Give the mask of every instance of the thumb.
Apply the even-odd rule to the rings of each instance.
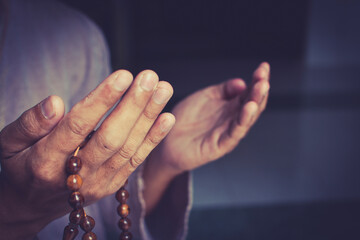
[[[37,105],[26,111],[16,120],[4,128],[0,133],[0,153],[1,158],[8,158],[25,149],[31,146],[43,137],[47,135],[57,124],[62,118],[64,114],[64,104],[61,98],[57,96],[49,96]]]

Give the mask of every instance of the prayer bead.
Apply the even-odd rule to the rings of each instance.
[[[80,158],[76,156],[72,156],[67,162],[66,169],[67,173],[70,174],[77,174],[80,170],[82,166],[82,163]]]
[[[129,197],[129,194],[127,190],[123,187],[121,187],[116,193],[116,197],[117,201],[121,203],[121,204],[125,204]]]
[[[97,240],[97,238],[96,234],[92,232],[87,232],[89,233],[85,233],[82,238],[82,240]]]
[[[131,226],[131,222],[130,219],[126,218],[121,218],[118,223],[119,228],[123,230],[124,231],[128,231]]]
[[[76,226],[67,225],[64,229],[63,240],[71,240],[76,239],[74,238],[78,235],[79,231]]]
[[[120,204],[122,205],[118,206],[117,210],[119,215],[124,218],[125,218],[129,215],[130,211],[130,209],[128,205],[126,204]]]
[[[93,229],[95,225],[95,221],[91,216],[87,215],[88,216],[84,216],[81,220],[80,224],[81,230],[82,228],[85,232],[89,232],[93,230],[91,229]]]
[[[69,217],[69,221],[74,224],[78,225],[80,222],[84,214],[84,209],[81,208],[81,209],[74,210],[70,213]]]
[[[68,189],[72,191],[76,191],[80,189],[82,185],[83,182],[81,177],[80,176],[80,175],[75,174],[73,175],[68,176],[67,181],[67,185]]]
[[[68,201],[71,207],[73,207],[75,209],[81,209],[83,206],[84,202],[84,198],[80,192],[72,192],[70,196],[69,197]]]
[[[118,239],[123,240],[131,240],[132,238],[132,234],[130,232],[126,231],[124,233],[123,231],[120,235],[120,238]]]

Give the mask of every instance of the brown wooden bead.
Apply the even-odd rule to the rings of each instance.
[[[79,224],[81,220],[84,215],[84,209],[82,208],[80,209],[76,209],[71,212],[69,216],[69,221],[74,224],[78,225]]]
[[[127,190],[123,187],[121,187],[116,193],[116,195],[115,195],[118,202],[122,203],[120,204],[125,204],[129,197],[129,194]]]
[[[124,231],[128,231],[131,226],[131,222],[130,219],[126,218],[121,218],[118,223],[119,228],[123,230]]]
[[[80,176],[80,175],[75,174],[73,175],[68,176],[67,181],[67,185],[68,189],[72,191],[76,191],[80,189],[82,185],[83,182],[81,177]]]
[[[130,232],[126,231],[125,231],[120,234],[120,238],[118,239],[123,240],[131,240],[132,238],[132,234]]]
[[[97,240],[97,238],[96,234],[92,232],[87,232],[89,233],[85,233],[82,238],[82,240]]]
[[[91,216],[87,215],[88,216],[84,216],[81,220],[80,224],[81,230],[82,228],[85,232],[89,232],[93,230],[91,229],[93,229],[95,225],[95,221]]]
[[[66,166],[66,170],[68,174],[77,174],[80,170],[82,167],[82,163],[80,158],[76,156],[73,156],[69,159],[68,160]]]
[[[126,218],[130,213],[130,209],[128,205],[126,204],[123,204],[119,205],[117,209],[118,213],[122,218]]]
[[[84,202],[84,198],[80,192],[72,192],[69,197],[68,201],[71,207],[75,209],[81,209],[83,206]]]
[[[63,240],[71,240],[76,239],[74,238],[78,235],[79,231],[76,226],[67,225],[64,229],[63,238]]]

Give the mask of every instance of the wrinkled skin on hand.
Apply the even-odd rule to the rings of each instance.
[[[167,134],[175,123],[175,117],[169,113],[160,114],[174,91],[168,82],[159,81],[158,76],[153,71],[147,70],[143,71],[133,80],[132,74],[124,70],[120,70],[113,73],[86,97],[74,106],[69,113],[64,116],[64,103],[58,96],[51,96],[34,107],[23,113],[19,119],[5,127],[0,134],[1,163],[0,184],[0,235],[7,236],[7,239],[30,239],[49,222],[65,214],[71,210],[67,202],[69,191],[65,185],[66,179],[65,164],[76,148],[97,125],[110,109],[116,105],[78,155],[82,160],[83,165],[79,173],[83,180],[83,184],[80,190],[85,199],[87,205],[115,192],[125,182],[128,177],[145,159],[148,155]],[[123,96],[119,104],[116,103]]]

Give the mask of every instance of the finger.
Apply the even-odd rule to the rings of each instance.
[[[260,103],[259,110],[260,113],[263,112],[266,107],[268,100],[269,94],[269,90],[265,95],[263,99]]]
[[[254,84],[259,81],[266,80],[264,81],[269,81],[270,75],[270,67],[269,63],[266,62],[262,62],[254,72],[253,75],[252,83]]]
[[[123,166],[116,174],[113,179],[112,184],[109,189],[110,193],[116,191],[130,175],[146,158],[151,152],[166,136],[175,124],[175,118],[173,114],[169,113],[163,113],[157,119],[144,140],[134,155],[132,156],[130,160],[126,162]],[[119,155],[115,155],[113,160],[117,160],[116,158],[119,158]],[[121,156],[118,160],[122,162]]]
[[[15,121],[3,129],[0,133],[0,140],[1,154],[3,158],[10,157],[17,153],[22,151],[32,145],[40,139],[50,133],[64,115],[64,104],[60,97],[54,96],[50,96],[32,108],[26,111]]]
[[[42,155],[45,150],[53,155],[49,156],[52,159],[59,159],[59,157],[67,156],[73,152],[75,148],[79,145],[94,128],[111,107],[120,99],[132,81],[132,75],[128,71],[122,70],[118,70],[105,79],[99,86],[73,107],[69,113],[65,116],[52,133],[47,136],[45,141],[41,144],[38,144],[34,151]],[[59,153],[59,156],[56,156],[55,153]]]
[[[257,71],[255,71],[254,76],[255,81],[261,82],[261,86],[257,87],[261,90],[259,90],[259,95],[261,95],[255,99],[257,100],[259,107],[259,113],[261,113],[266,107],[268,99],[270,86],[269,79],[270,81],[270,65],[266,62],[262,62],[264,63],[261,63]],[[261,100],[258,102],[259,98]]]
[[[168,83],[162,81],[158,83],[157,88],[149,102],[134,126],[125,142],[117,153],[118,157],[114,157],[109,160],[104,164],[106,168],[113,169],[118,169],[127,161],[133,156],[139,147],[143,142],[145,138],[155,121],[163,109],[173,93],[173,87]]]
[[[89,161],[89,167],[97,168],[118,151],[125,142],[138,119],[139,119],[151,97],[158,82],[158,77],[156,73],[150,70],[145,70],[138,75],[135,79],[134,82],[125,96],[119,104],[105,120],[83,150],[85,159],[86,157]]]
[[[270,88],[269,80],[270,76],[270,65],[266,62],[262,62],[259,66],[254,72],[251,87],[247,95],[246,101],[254,101],[260,106],[261,104],[264,100]]]
[[[232,79],[225,82],[221,84],[222,98],[226,100],[229,100],[241,95],[246,91],[247,87],[245,81],[241,79],[237,78],[236,79]]]
[[[250,127],[253,120],[256,116],[258,109],[258,105],[254,101],[246,102],[240,112],[238,119],[234,119],[230,121],[226,132],[221,129],[215,131],[221,131],[219,135],[220,135],[218,142],[218,147],[226,152],[231,151],[238,143],[242,138],[244,138]]]
[[[261,101],[256,114],[254,114],[254,118],[253,116],[251,123],[251,126],[257,121],[261,114],[264,110],[266,107],[266,106],[268,99],[269,93],[267,90],[267,92]]]
[[[259,106],[264,101],[267,94],[270,88],[269,82],[267,81],[258,81],[260,82],[256,82],[251,89],[249,94],[248,97],[247,101],[253,101],[257,103]]]
[[[240,126],[245,126],[247,127],[251,125],[251,121],[256,117],[256,114],[258,109],[258,105],[257,103],[253,101],[250,101],[245,104],[240,112],[239,117],[235,126],[239,125]]]

